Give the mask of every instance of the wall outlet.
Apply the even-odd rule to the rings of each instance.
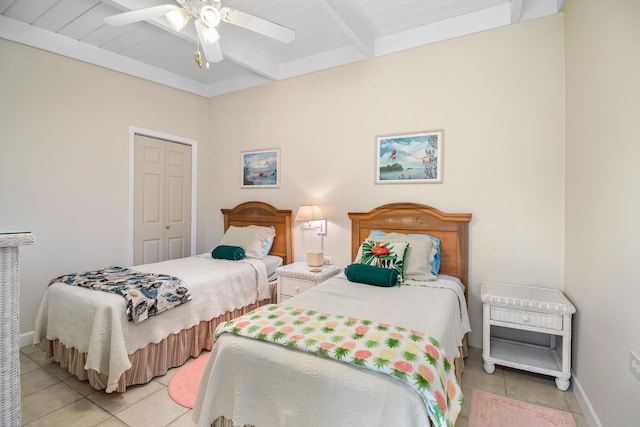
[[[633,374],[639,379],[640,379],[640,357],[632,351],[630,353],[630,368]]]
[[[324,264],[327,265],[333,264],[333,257],[328,256],[324,256]]]

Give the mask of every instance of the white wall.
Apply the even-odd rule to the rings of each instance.
[[[198,151],[206,158],[207,116],[207,99],[105,69],[0,39],[0,178],[0,228],[8,227],[33,231],[38,243],[21,249],[20,330],[24,334],[33,330],[36,313],[44,291],[50,279],[62,274],[113,265],[128,265],[128,250],[129,126],[136,126],[199,141]],[[199,195],[198,228],[204,231],[206,218],[204,187]],[[199,181],[206,182],[205,162],[199,162]],[[204,247],[204,238],[198,238],[199,246]]]
[[[640,355],[640,291],[636,268],[639,256],[640,227],[638,220],[640,213],[640,130],[638,126],[640,115],[640,59],[638,43],[640,39],[640,2],[633,0],[618,0],[611,2],[568,1],[566,11],[567,129],[566,222],[566,273],[565,290],[578,309],[574,324],[573,367],[603,426],[632,427],[640,425],[640,381],[630,373],[630,350]]]
[[[470,344],[481,347],[481,306],[479,302],[480,282],[488,280],[533,284],[563,288],[564,110],[563,16],[559,15],[473,35],[210,99],[209,213],[248,200],[264,200],[279,208],[297,210],[300,204],[319,203],[329,221],[324,253],[334,256],[336,264],[345,265],[350,262],[350,224],[346,212],[367,211],[382,204],[400,201],[424,203],[448,212],[472,212],[470,231],[470,308],[473,331]],[[380,135],[444,128],[444,183],[438,184],[374,185],[375,136]],[[274,147],[282,149],[281,187],[277,189],[240,189],[240,151]],[[304,261],[306,251],[320,246],[313,232],[302,232],[296,222],[295,259]],[[207,244],[213,247],[223,234],[221,222],[206,231]]]

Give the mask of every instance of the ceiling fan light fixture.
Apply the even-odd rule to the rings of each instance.
[[[208,44],[212,43],[217,42],[220,38],[219,34],[215,28],[211,26],[209,26],[205,23],[200,18],[195,21],[195,24],[199,39],[201,44]]]
[[[199,15],[199,18],[203,23],[209,27],[215,27],[219,24],[220,20],[220,13],[217,8],[212,6],[206,5],[201,8]]]
[[[178,8],[171,11],[166,14],[166,18],[173,29],[178,32],[186,25],[191,17],[190,13],[186,9],[182,8]]]

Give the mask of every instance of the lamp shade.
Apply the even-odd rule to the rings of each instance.
[[[167,19],[172,28],[176,31],[180,31],[188,22],[191,16],[187,10],[183,8],[178,8],[171,11],[166,14]]]
[[[196,30],[202,45],[213,43],[219,40],[220,36],[216,29],[213,27],[208,26],[203,22],[199,19],[195,21]]]
[[[295,220],[298,221],[307,221],[324,220],[325,218],[319,206],[315,205],[301,205],[296,215]]]

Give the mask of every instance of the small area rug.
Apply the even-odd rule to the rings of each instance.
[[[210,354],[209,352],[203,352],[200,356],[181,367],[173,376],[169,382],[168,387],[168,392],[170,396],[174,401],[182,406],[189,408],[193,408],[195,404],[195,400],[202,375]]]
[[[514,426],[521,427],[576,427],[573,415],[568,412],[541,406],[474,389],[472,391],[470,409],[468,420],[468,427],[510,427]]]

